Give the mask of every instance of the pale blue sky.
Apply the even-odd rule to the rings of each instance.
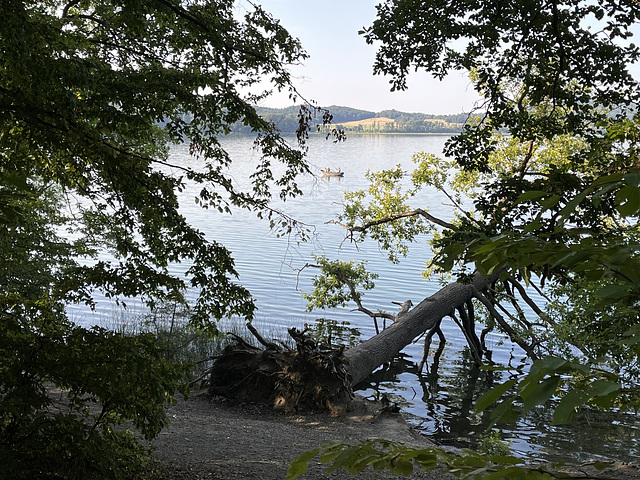
[[[255,0],[266,10],[272,13],[293,36],[299,38],[310,57],[303,66],[293,68],[292,72],[297,78],[297,85],[302,95],[322,106],[338,105],[374,111],[393,109],[402,111],[441,114],[469,112],[477,98],[466,74],[455,74],[442,83],[423,73],[413,74],[409,80],[409,90],[402,92],[391,92],[387,77],[374,76],[372,72],[376,47],[367,44],[357,32],[365,26],[369,26],[375,17],[375,6],[380,0]],[[269,100],[262,105],[273,107],[285,107],[292,103],[286,96],[279,96]]]
[[[304,65],[291,69],[297,79],[296,84],[302,95],[324,107],[338,105],[374,111],[393,109],[408,112],[443,114],[469,112],[478,99],[465,72],[451,74],[443,83],[422,72],[410,74],[408,88],[405,92],[391,92],[387,77],[374,76],[372,72],[376,46],[366,44],[363,38],[357,32],[372,23],[376,14],[375,6],[382,0],[253,0],[282,21],[282,25],[295,37],[300,39],[304,48],[311,55]],[[263,106],[282,107],[289,106],[291,102],[284,94],[267,100]],[[636,78],[640,77],[640,65],[635,65],[630,69]],[[637,44],[640,34],[640,27],[636,25],[632,30],[636,35],[633,39]]]

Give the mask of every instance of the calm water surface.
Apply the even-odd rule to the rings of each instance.
[[[431,253],[424,238],[412,245],[410,255],[398,264],[390,264],[374,242],[368,242],[357,247],[344,241],[346,233],[340,226],[325,223],[335,218],[345,191],[367,188],[365,173],[401,165],[408,171],[412,166],[411,156],[414,152],[424,151],[440,155],[447,136],[351,136],[343,143],[335,144],[320,137],[311,137],[308,159],[314,172],[319,174],[321,168],[340,168],[346,173],[343,178],[324,179],[309,175],[299,180],[305,196],[273,205],[314,229],[312,242],[298,244],[294,237],[277,238],[269,228],[268,222],[258,220],[250,212],[238,211],[229,216],[202,209],[194,203],[197,187],[182,192],[181,207],[188,220],[211,238],[227,246],[235,257],[240,283],[252,292],[258,308],[256,326],[264,332],[279,332],[284,338],[287,327],[312,324],[320,317],[350,324],[361,332],[361,340],[376,333],[369,317],[348,308],[308,313],[300,292],[310,292],[313,270],[299,271],[314,254],[347,260],[366,260],[370,270],[380,274],[375,290],[366,293],[363,300],[368,309],[394,312],[397,307],[390,302],[410,299],[416,304],[442,287],[438,282],[425,280],[420,273]],[[442,326],[447,339],[437,370],[430,365],[430,374],[416,370],[423,353],[422,341],[409,345],[395,362],[377,371],[368,384],[361,386],[361,393],[373,396],[385,393],[400,404],[405,417],[419,430],[443,444],[461,447],[471,446],[490,425],[487,414],[473,414],[473,401],[482,393],[502,379],[499,373],[478,371],[466,354],[464,338],[451,319],[445,319]],[[510,443],[515,454],[537,460],[587,460],[601,456],[633,461],[639,456],[636,417],[613,418],[592,415],[583,417],[572,427],[549,427],[550,416],[543,408],[531,413],[512,425],[502,426],[503,438]],[[244,186],[259,158],[250,138],[230,138],[224,142],[233,159],[231,174],[239,186]],[[486,341],[493,350],[493,360],[504,365],[520,366],[525,362],[524,353],[497,334]],[[446,220],[452,216],[444,198],[435,191],[423,191],[417,205]],[[104,319],[114,315],[113,306],[102,300],[95,315],[81,310],[71,311],[78,321],[87,324],[104,323]],[[186,147],[174,148],[172,161],[188,165],[193,163]],[[184,272],[189,265],[174,265],[174,272]],[[439,346],[435,340],[432,351]]]

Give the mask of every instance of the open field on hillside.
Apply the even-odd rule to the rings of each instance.
[[[375,118],[370,118],[362,120],[356,121],[346,122],[340,123],[345,127],[353,127],[361,125],[362,126],[381,126],[385,125],[389,123],[395,123],[395,120],[389,118],[383,117],[373,117]]]

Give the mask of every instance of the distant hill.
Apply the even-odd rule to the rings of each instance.
[[[333,116],[333,124],[339,126],[347,132],[358,133],[440,133],[451,134],[460,132],[464,123],[468,118],[468,114],[435,115],[431,114],[401,112],[396,110],[388,110],[377,112],[362,110],[341,106],[331,106],[327,108]],[[280,109],[260,107],[256,108],[257,113],[264,118],[273,122],[283,133],[290,133],[295,132],[299,124],[299,107],[295,106]],[[239,134],[252,133],[240,124],[232,126],[232,131]]]
[[[384,117],[372,117],[361,120],[357,120],[348,122],[340,122],[341,125],[346,128],[351,128],[362,127],[367,128],[371,127],[378,128],[382,127],[386,125],[395,123],[395,120],[390,118]]]

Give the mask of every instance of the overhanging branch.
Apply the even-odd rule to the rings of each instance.
[[[450,230],[457,230],[456,226],[434,216],[422,209],[416,209],[406,212],[395,214],[379,219],[364,223],[363,225],[355,226],[350,226],[335,220],[328,221],[327,224],[334,224],[339,225],[353,233],[358,232],[364,232],[373,227],[396,221],[404,218],[408,218],[416,216],[421,216],[433,223]]]

